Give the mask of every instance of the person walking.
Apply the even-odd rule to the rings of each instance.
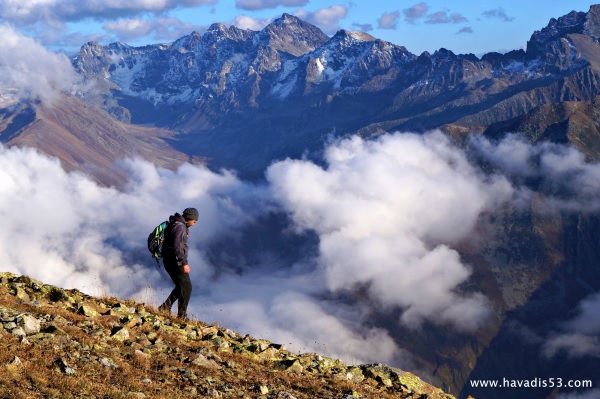
[[[176,213],[169,217],[169,222],[165,230],[162,252],[163,262],[165,269],[176,286],[165,301],[159,307],[159,311],[170,313],[174,303],[178,302],[177,312],[177,316],[183,320],[187,320],[187,309],[192,291],[192,286],[190,278],[190,268],[188,260],[188,246],[189,228],[195,224],[199,217],[199,212],[194,208],[186,208],[182,214]]]

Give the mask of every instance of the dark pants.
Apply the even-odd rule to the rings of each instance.
[[[187,318],[187,308],[192,292],[192,286],[189,274],[184,273],[179,266],[165,263],[165,270],[167,271],[175,285],[175,287],[166,300],[158,309],[170,311],[171,308],[176,301],[178,302],[178,310],[177,315],[181,318]]]

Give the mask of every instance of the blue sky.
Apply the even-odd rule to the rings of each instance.
[[[202,33],[213,23],[218,22],[259,31],[267,24],[284,13],[292,14],[316,25],[330,36],[340,29],[365,31],[376,37],[405,47],[416,55],[426,51],[432,52],[443,47],[457,53],[473,53],[477,55],[492,51],[503,52],[524,47],[533,32],[546,26],[550,19],[562,16],[573,10],[586,12],[593,3],[579,0],[507,0],[450,1],[428,0],[395,1],[385,0],[353,1],[308,0],[43,0],[3,0],[0,4],[0,23],[32,37],[48,48],[54,50],[76,51],[87,41],[94,40],[104,44],[120,41],[134,46],[170,42],[195,30]]]

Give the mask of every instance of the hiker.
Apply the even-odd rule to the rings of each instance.
[[[169,217],[169,222],[164,233],[165,235],[162,250],[163,263],[165,268],[175,285],[175,287],[163,304],[159,305],[159,311],[171,313],[171,308],[177,300],[178,306],[177,316],[183,320],[187,320],[187,307],[191,296],[192,286],[189,275],[190,271],[190,267],[188,263],[188,247],[187,243],[189,234],[189,228],[195,224],[199,217],[198,211],[194,208],[186,208],[182,214],[176,213]]]

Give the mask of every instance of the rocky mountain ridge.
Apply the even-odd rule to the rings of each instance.
[[[96,298],[75,290],[67,290],[3,271],[0,275],[0,340],[4,349],[0,358],[0,396],[15,398],[37,397],[86,398],[108,397],[115,398],[181,398],[194,396],[228,398],[293,399],[322,397],[351,399],[368,398],[397,398],[450,399],[454,397],[424,382],[413,374],[381,364],[361,365],[346,365],[338,360],[315,354],[292,354],[282,345],[240,334],[229,329],[196,321],[184,322],[158,312],[143,304],[111,298]]]
[[[525,50],[486,54],[479,58],[471,54],[457,55],[445,49],[416,56],[401,46],[380,40],[362,32],[340,31],[330,39],[317,28],[287,13],[259,32],[214,24],[202,35],[195,32],[172,43],[135,48],[119,43],[102,46],[92,42],[85,44],[72,63],[86,79],[104,87],[103,104],[113,115],[138,123],[152,123],[172,129],[180,134],[174,147],[189,154],[210,158],[215,165],[234,168],[243,175],[258,176],[271,161],[282,156],[292,156],[319,149],[327,135],[340,136],[357,133],[369,137],[387,131],[422,131],[449,126],[473,133],[481,132],[489,126],[524,114],[538,106],[566,101],[588,101],[599,95],[600,47],[598,35],[600,23],[600,6],[592,5],[587,13],[574,11],[549,23],[546,27],[533,33]],[[267,150],[263,142],[273,143]]]

